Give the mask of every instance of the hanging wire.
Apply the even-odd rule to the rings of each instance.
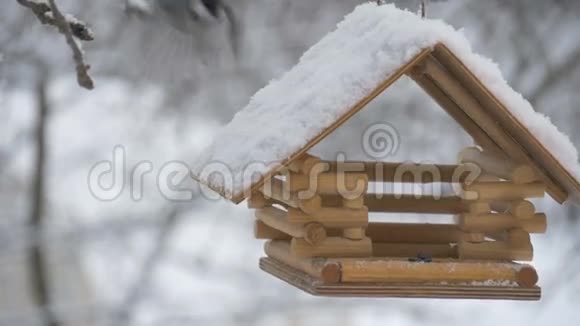
[[[427,14],[427,8],[429,1],[430,0],[421,0],[420,4],[420,8],[419,10],[420,14],[423,19],[426,18]],[[387,1],[385,0],[376,0],[377,5],[379,5],[379,6],[387,3]]]
[[[421,17],[424,19],[426,18],[427,6],[429,2],[429,0],[421,0],[420,9],[421,13]]]

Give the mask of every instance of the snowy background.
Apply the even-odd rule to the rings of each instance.
[[[44,325],[42,321],[52,319],[51,325],[370,325],[445,325],[454,324],[573,325],[580,299],[580,209],[571,205],[560,206],[548,198],[536,202],[538,210],[546,212],[550,222],[548,234],[532,236],[535,250],[534,264],[539,272],[543,295],[541,302],[331,299],[311,297],[261,272],[256,265],[263,245],[252,237],[252,216],[246,207],[203,198],[192,181],[184,181],[179,187],[193,190],[188,201],[167,201],[157,182],[166,180],[166,165],[196,162],[195,152],[210,142],[218,127],[227,123],[258,89],[293,66],[304,51],[329,32],[362,0],[230,0],[241,27],[239,57],[232,56],[228,24],[224,19],[203,21],[189,36],[177,32],[159,18],[126,11],[121,0],[59,0],[62,9],[92,24],[97,40],[83,45],[97,84],[93,92],[77,87],[69,51],[62,37],[38,22],[32,14],[14,1],[4,1],[0,11],[0,269],[0,325]],[[457,28],[462,28],[476,51],[494,59],[512,85],[580,147],[580,6],[577,1],[503,1],[452,0],[429,5],[428,16],[444,19]],[[350,159],[366,159],[361,147],[362,134],[373,122],[382,121],[395,125],[401,141],[399,151],[389,159],[453,163],[458,150],[471,144],[466,134],[411,81],[403,79],[315,149],[316,153],[329,158],[344,150]],[[122,191],[113,201],[95,199],[87,183],[90,170],[101,161],[113,159],[114,148],[121,145],[125,159],[124,174],[115,179]],[[38,274],[45,275],[50,305],[49,309],[38,309]],[[151,167],[141,187],[132,187],[131,173],[137,167]],[[419,3],[410,0],[396,2],[416,12]],[[42,143],[46,145],[44,159],[38,164],[36,151]],[[31,253],[42,253],[41,274]],[[49,114],[42,120],[38,117],[43,106]],[[47,129],[38,135],[39,123]]]

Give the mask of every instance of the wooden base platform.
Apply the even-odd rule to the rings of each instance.
[[[348,283],[326,284],[302,272],[270,258],[260,258],[260,268],[278,278],[310,294],[317,296],[342,297],[387,297],[410,298],[439,298],[462,299],[484,299],[507,300],[539,300],[541,296],[541,289],[536,286],[530,288],[514,286],[491,286],[415,284],[358,283]]]

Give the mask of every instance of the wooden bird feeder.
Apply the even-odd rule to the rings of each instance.
[[[242,194],[228,195],[236,204],[247,198],[248,206],[255,211],[255,237],[265,241],[265,256],[259,263],[261,269],[313,295],[357,297],[398,297],[538,300],[541,295],[536,270],[529,263],[533,258],[533,249],[529,234],[546,232],[547,216],[537,211],[530,198],[541,198],[547,193],[560,203],[579,192],[580,184],[561,163],[494,94],[444,43],[438,43],[419,52],[327,127],[248,186]],[[455,165],[428,165],[374,161],[362,162],[345,162],[325,161],[306,152],[334,131],[402,76],[409,76],[446,111],[473,139],[476,146],[462,150]],[[461,186],[462,191],[456,195],[437,199],[432,196],[418,196],[368,193],[368,182],[430,183],[435,182],[450,183]],[[369,212],[432,214],[450,214],[455,216],[455,224],[377,223],[369,221]],[[212,184],[194,172],[194,177],[224,195],[224,189]],[[478,171],[474,178],[467,177],[466,171]]]

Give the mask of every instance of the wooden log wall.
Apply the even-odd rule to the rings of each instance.
[[[368,188],[368,176],[363,173],[353,173],[341,174],[334,172],[329,172],[326,164],[316,157],[307,154],[288,166],[288,171],[266,183],[259,192],[252,195],[248,202],[249,207],[256,209],[255,235],[257,238],[287,241],[290,253],[295,257],[371,257],[373,248],[372,240],[365,235],[368,224],[368,210],[364,203],[365,194]],[[334,196],[338,202],[331,206],[323,205],[322,196]]]
[[[529,233],[544,233],[546,229],[546,215],[536,212],[535,206],[527,199],[543,197],[546,190],[532,168],[512,162],[505,157],[473,147],[461,151],[457,165],[404,165],[401,173],[401,164],[372,162],[326,162],[307,154],[289,166],[287,170],[266,184],[248,200],[248,206],[255,210],[255,238],[269,240],[264,250],[268,256],[326,282],[393,281],[433,280],[446,259],[466,263],[460,266],[466,271],[446,277],[446,281],[476,280],[492,273],[479,265],[473,273],[468,271],[473,267],[469,262],[478,261],[531,261],[534,255]],[[459,183],[463,191],[456,196],[439,198],[424,196],[367,193],[368,182],[391,182],[392,177],[401,182],[429,183],[434,182]],[[369,212],[444,214],[456,215],[456,224],[369,223]],[[409,267],[402,261],[394,265],[383,262],[366,265],[360,271],[353,267],[354,262],[375,261],[381,257],[393,257],[403,259],[426,257],[443,261],[414,276],[405,275],[403,268]],[[538,280],[535,270],[525,267],[522,273],[512,267],[502,269],[500,278],[532,286]],[[475,171],[478,176],[466,176],[464,171]],[[393,277],[397,272],[401,268],[400,277]],[[381,274],[388,270],[388,276]]]
[[[462,197],[471,209],[456,216],[456,221],[459,228],[465,231],[484,233],[489,240],[484,242],[474,243],[467,241],[463,241],[458,244],[458,258],[463,259],[478,259],[532,261],[533,257],[533,249],[530,239],[530,233],[545,233],[547,225],[546,215],[535,211],[535,207],[529,198],[540,198],[544,196],[546,188],[534,171],[532,167],[515,163],[505,156],[500,154],[487,152],[475,147],[471,147],[462,151],[459,155],[459,164],[471,163],[479,166],[485,174],[496,176],[498,180],[486,180],[478,179],[471,183],[463,185]]]

